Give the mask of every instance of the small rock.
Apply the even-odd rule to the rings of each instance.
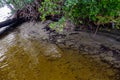
[[[45,56],[47,57],[56,58],[60,58],[62,55],[60,50],[56,45],[52,44],[50,45],[48,45],[44,53]]]
[[[63,39],[57,39],[58,44],[59,43],[63,42]]]

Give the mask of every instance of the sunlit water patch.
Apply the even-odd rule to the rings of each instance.
[[[0,80],[120,80],[119,74],[117,70],[112,68],[108,65],[90,57],[91,56],[82,55],[76,51],[67,49],[62,49],[57,46],[54,44],[47,43],[39,41],[31,40],[25,40],[18,36],[14,34],[11,34],[7,36],[7,37],[0,41],[1,42],[0,46],[10,46],[9,49],[8,47],[4,53],[0,50],[3,54],[0,58]],[[9,37],[12,35],[14,35],[13,37]],[[3,51],[5,47],[2,47]],[[13,45],[10,44],[12,43]]]
[[[10,34],[4,38],[2,39],[1,37],[0,42],[0,58],[3,54],[4,56],[4,54],[7,50],[8,48],[14,44],[16,39],[16,35],[13,33]]]
[[[0,22],[2,22],[6,20],[7,19],[9,19],[7,18],[11,16],[11,11],[7,6],[3,6],[5,7],[0,8]],[[6,27],[2,27],[1,29],[0,27],[0,32],[1,32],[6,29]]]
[[[5,6],[1,8],[0,9],[0,22],[1,22],[7,19],[11,14],[11,10],[6,6]]]

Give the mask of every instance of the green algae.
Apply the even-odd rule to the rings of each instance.
[[[32,40],[26,40],[18,38],[18,35],[16,41],[15,39],[15,44],[10,46],[6,51],[3,56],[0,57],[1,61],[0,59],[0,80],[119,80],[119,74],[117,70],[113,68],[109,65],[97,60],[90,57],[91,56],[83,55],[81,54],[76,51],[68,49],[62,49],[58,48],[55,44],[46,43],[38,41]],[[6,44],[8,44],[7,42]]]

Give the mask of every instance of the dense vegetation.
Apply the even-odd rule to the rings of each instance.
[[[89,28],[92,27],[92,29],[96,29],[97,27],[99,30],[102,29],[98,27],[101,27],[102,25],[102,28],[108,28],[109,27],[111,29],[120,29],[120,0],[0,0],[1,5],[2,4],[6,1],[6,4],[12,4],[14,6],[15,10],[21,9],[27,5],[33,3],[39,3],[40,6],[39,6],[38,10],[40,14],[40,16],[39,16],[42,21],[46,20],[48,18],[47,16],[57,17],[60,16],[59,19],[60,17],[59,21],[49,25],[51,26],[49,27],[54,28],[58,25],[60,26],[60,31],[64,26],[64,21],[67,20],[71,20],[76,26],[85,25]]]
[[[98,25],[98,26],[102,24],[103,25],[107,23],[115,23],[116,25],[117,26],[112,26],[113,28],[115,27],[119,29],[118,24],[119,26],[118,22],[119,24],[120,8],[120,0],[72,0],[75,2],[73,3],[69,0],[67,0],[66,4],[65,5],[65,11],[72,20],[76,22],[76,24],[90,24],[91,22],[96,25]]]
[[[44,0],[43,5],[42,3],[42,7],[40,7],[40,11],[41,11],[43,15],[41,17],[44,21],[45,16],[49,14],[53,15],[58,14],[59,14],[63,13],[64,15],[62,19],[64,20],[63,18],[72,20],[75,24],[79,26],[80,25],[87,25],[88,27],[103,26],[104,28],[106,27],[110,27],[112,29],[120,29],[120,0],[64,0],[66,1],[62,3],[62,1],[54,0]],[[61,4],[57,4],[59,3],[61,2]]]

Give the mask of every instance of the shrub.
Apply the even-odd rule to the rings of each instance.
[[[40,17],[42,21],[45,21],[46,20],[46,16],[48,16],[52,15],[50,16],[59,15],[63,14],[62,7],[63,9],[63,0],[44,0],[44,2],[42,2],[42,4],[40,8],[39,7],[39,11],[42,15]],[[63,16],[58,22],[54,22],[50,24],[50,28],[56,30],[58,33],[58,31],[62,31],[65,24],[64,23],[65,20]]]
[[[119,28],[120,24],[120,0],[44,0],[42,3],[41,8],[40,6],[39,10],[42,15],[41,14],[41,18],[43,22],[46,18],[45,17],[49,15],[53,15],[54,17],[54,15],[64,13],[64,15],[62,19],[58,22],[53,24],[51,24],[51,28],[55,28],[56,26],[54,25],[60,24],[58,23],[63,24],[60,22],[64,22],[66,20],[64,19],[69,19],[73,21],[76,25],[83,24],[90,24],[91,22],[96,25],[99,25],[109,23],[114,23],[116,24],[116,28],[120,29]],[[63,2],[62,3],[62,4],[59,3]],[[64,2],[64,6],[63,4]]]
[[[63,0],[44,0],[42,3],[41,7],[39,8],[39,12],[43,15],[40,16],[42,20],[42,21],[46,20],[46,16],[51,15],[53,16],[61,13],[61,4],[59,3]]]
[[[84,21],[87,19],[89,23],[90,21],[91,23],[91,21],[98,25],[101,24],[103,24],[111,22],[115,22],[120,21],[120,20],[118,20],[119,15],[120,17],[120,0],[66,0],[64,9],[65,13],[65,16],[69,18],[75,22],[77,24],[86,23],[88,23]]]

